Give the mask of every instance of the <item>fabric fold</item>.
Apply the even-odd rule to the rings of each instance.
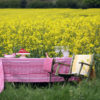
[[[0,60],[0,93],[3,91],[4,87],[4,74],[3,67],[2,60]]]
[[[43,70],[49,72],[51,72],[53,60],[53,58],[46,58],[44,62]]]

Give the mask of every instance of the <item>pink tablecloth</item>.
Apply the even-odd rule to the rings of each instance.
[[[4,74],[3,69],[2,60],[0,58],[0,92],[2,92],[4,87]]]
[[[50,60],[50,57],[48,61],[47,58],[23,58],[25,59],[19,58],[0,58],[0,92],[2,91],[4,86],[4,82],[51,82],[49,81],[54,82],[58,82],[63,81],[65,80],[61,77],[55,76],[55,72],[57,67],[57,64],[54,65],[54,70],[52,75],[51,76],[51,81],[50,78],[50,74],[48,70],[50,70],[50,68],[53,65],[51,64],[53,59],[51,58]],[[56,62],[61,62],[69,64],[71,63],[71,58],[58,58],[57,57]],[[69,69],[69,65],[68,67],[62,66],[61,66],[59,74],[60,73],[68,73]],[[44,69],[47,68],[47,69],[47,71]],[[46,67],[50,67],[48,68]]]

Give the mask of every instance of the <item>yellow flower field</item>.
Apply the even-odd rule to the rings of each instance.
[[[48,52],[49,56],[51,56],[51,57],[55,55],[54,46],[66,46],[68,47],[71,54],[73,53],[76,54],[81,54],[86,53],[84,54],[91,53],[100,53],[100,9],[0,9],[0,56],[1,56],[5,53],[9,53],[16,52],[21,48],[25,48],[26,50],[30,52],[30,51],[34,53],[33,56],[36,55],[37,57],[41,57],[44,56],[45,52]]]

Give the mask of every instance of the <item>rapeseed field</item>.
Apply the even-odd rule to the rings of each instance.
[[[81,54],[96,53],[100,53],[100,9],[0,9],[0,56],[2,56],[6,53],[7,54],[11,53],[16,52],[21,48],[23,48],[30,52],[34,53],[33,56],[40,57],[44,57],[46,51],[49,55],[51,57],[56,56],[56,54],[54,50],[55,46],[67,46],[70,52],[70,54]]]

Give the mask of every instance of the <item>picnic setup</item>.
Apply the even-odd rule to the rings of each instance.
[[[1,93],[4,89],[4,86],[5,82],[23,82],[28,83],[26,82],[35,83],[45,83],[43,82],[49,83],[60,82],[64,82],[75,81],[79,83],[81,80],[86,79],[88,80],[94,78],[96,76],[95,73],[94,59],[94,55],[93,54],[87,55],[74,55],[71,57],[69,57],[65,55],[65,57],[60,57],[50,58],[46,52],[46,58],[26,58],[25,56],[26,54],[30,55],[30,53],[23,49],[20,49],[18,53],[10,55],[9,56],[5,55],[4,57],[0,58],[0,91]],[[20,55],[20,57],[18,58],[13,57],[16,55]],[[68,55],[68,52],[67,53]]]
[[[100,0],[0,0],[0,100],[100,100]]]

